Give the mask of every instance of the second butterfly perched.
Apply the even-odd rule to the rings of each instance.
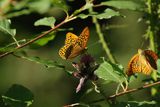
[[[66,35],[65,45],[59,50],[59,55],[62,57],[60,58],[66,59],[70,59],[74,58],[79,55],[87,48],[86,46],[90,35],[89,32],[89,28],[87,27],[85,27],[81,34],[79,35],[81,36],[76,36],[76,35],[70,32],[69,31]]]
[[[142,73],[147,75],[151,74],[151,73],[153,70],[157,70],[157,65],[156,63],[158,59],[158,57],[156,53],[150,50],[144,50],[144,51],[140,49],[138,49],[138,53],[133,56],[130,61],[129,61],[127,70],[126,74],[129,76],[133,75],[135,73]]]

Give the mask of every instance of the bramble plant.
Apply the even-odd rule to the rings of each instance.
[[[21,68],[21,62],[28,60],[30,64],[36,63],[45,66],[45,70],[53,69],[55,75],[50,75],[51,80],[54,78],[58,71],[64,71],[65,77],[62,81],[58,82],[58,78],[54,80],[58,83],[55,85],[49,82],[50,87],[54,86],[57,90],[70,91],[74,94],[69,96],[63,101],[57,101],[58,97],[63,98],[63,92],[58,94],[56,93],[52,93],[54,97],[50,97],[42,92],[43,98],[39,98],[39,102],[37,102],[38,96],[37,88],[33,88],[36,83],[33,82],[33,74],[35,77],[40,74],[31,72],[31,79],[24,74],[21,74],[21,78],[27,78],[27,83],[20,81],[20,85],[12,76],[6,77],[11,79],[13,85],[6,91],[2,92],[6,87],[1,90],[0,107],[28,107],[47,106],[82,107],[158,107],[160,104],[159,100],[160,96],[160,61],[159,57],[160,49],[160,2],[159,0],[109,0],[85,0],[83,1],[69,0],[0,0],[0,53],[2,72],[1,70],[2,76],[0,81],[5,80],[3,76],[3,71],[14,68],[14,64],[18,64],[18,68]],[[119,35],[122,35],[132,29],[135,23],[143,27],[141,34],[143,49],[135,43],[137,52],[130,58],[125,61],[127,67],[122,65],[115,53],[120,50],[119,47],[112,46],[113,39],[112,41],[109,36],[114,36],[114,29],[120,30]],[[132,37],[127,39],[123,37],[119,38],[113,37],[117,44],[123,44],[123,41],[127,43],[124,56],[128,54],[133,43],[129,43],[128,40],[133,39]],[[129,25],[119,25],[117,22],[116,25],[112,25],[112,22],[122,21],[134,19],[131,26],[127,28],[125,27]],[[66,78],[70,78],[72,83],[74,77],[80,82],[69,89]],[[48,84],[49,78],[47,83],[40,88],[46,92],[52,91],[51,88],[45,88]],[[131,95],[140,90],[144,91],[137,97]],[[3,66],[6,60],[13,61],[11,66],[8,61],[7,65]],[[133,16],[129,19],[126,19],[130,16],[128,14],[136,15],[136,21]],[[29,72],[28,67],[24,67],[22,71]],[[43,79],[37,79],[38,83],[42,84]],[[1,82],[7,86],[11,84],[7,82]],[[34,23],[34,27],[30,25],[30,21]],[[62,84],[66,84],[65,88],[61,87]],[[45,104],[46,100],[50,101],[49,104]],[[71,33],[75,31],[82,32],[80,33]],[[53,53],[51,50],[54,50],[54,54],[50,55],[49,53]],[[135,32],[134,31],[134,35],[140,35]],[[30,65],[30,69],[34,66]],[[24,35],[31,35],[29,36],[22,36]],[[94,43],[90,41],[95,41]],[[42,53],[47,53],[47,55]]]

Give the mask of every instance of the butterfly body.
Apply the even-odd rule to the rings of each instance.
[[[134,74],[135,73],[142,73],[147,75],[151,74],[151,73],[155,68],[155,70],[157,69],[157,65],[156,62],[158,58],[158,57],[155,52],[154,52],[150,50],[146,50],[142,51],[143,50],[139,49],[137,54],[132,57],[128,65],[127,72],[125,73],[129,76]]]
[[[71,33],[72,32],[67,33],[66,37],[65,44],[59,51],[59,55],[60,55],[62,59],[71,59],[79,55],[84,52],[84,49],[85,51],[87,47],[86,47],[89,37],[89,30],[87,26],[85,29],[84,27],[84,29],[80,35],[81,36],[76,36],[75,34]]]

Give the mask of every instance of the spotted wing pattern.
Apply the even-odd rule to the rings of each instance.
[[[78,39],[78,44],[83,48],[85,48],[87,44],[90,34],[89,33],[89,28],[87,27],[86,26],[80,35]]]
[[[60,55],[62,59],[68,59],[69,55],[71,54],[73,47],[73,45],[69,44],[68,45],[64,45],[59,51],[59,55]]]
[[[68,44],[75,44],[78,38],[79,37],[74,34],[70,32],[69,32],[66,34],[65,45]]]
[[[87,26],[82,32],[79,37],[74,34],[69,32],[69,34],[68,32],[66,36],[65,45],[59,50],[59,54],[62,58],[63,59],[71,59],[81,54],[83,51],[84,49],[85,51],[86,47],[89,37],[89,30]]]
[[[154,52],[150,50],[145,50],[133,56],[130,61],[129,61],[127,70],[126,74],[129,76],[135,74],[133,73],[138,73],[140,72],[144,74],[149,75],[152,71],[153,69],[157,69],[157,65],[156,62],[158,58],[158,57],[155,52]]]

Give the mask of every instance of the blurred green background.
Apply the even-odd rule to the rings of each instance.
[[[55,68],[49,68],[49,69],[42,65],[23,59],[18,58],[12,55],[8,55],[10,56],[5,57],[0,60],[0,94],[4,94],[9,87],[13,84],[20,84],[30,89],[34,94],[34,104],[30,107],[60,107],[64,105],[80,101],[88,101],[96,99],[102,97],[93,91],[86,95],[82,96],[82,93],[86,91],[90,87],[94,87],[89,81],[85,86],[80,93],[75,93],[76,86],[78,85],[79,80],[69,75],[61,69]],[[138,48],[146,49],[148,45],[148,41],[145,41],[143,36],[146,30],[146,26],[144,21],[138,22],[138,19],[143,16],[143,13],[134,11],[122,10],[121,9],[121,13],[127,17],[113,17],[112,19],[104,20],[99,20],[105,39],[109,46],[112,53],[118,62],[118,63],[123,65],[125,69],[128,62],[131,57],[136,53]],[[62,59],[58,54],[58,50],[64,45],[65,36],[67,32],[71,32],[77,35],[79,35],[85,26],[88,26],[90,30],[90,37],[88,45],[88,51],[96,60],[98,63],[101,59],[101,57],[107,57],[101,45],[98,41],[99,39],[94,26],[90,17],[84,20],[77,19],[66,24],[60,28],[73,28],[73,30],[60,31],[56,33],[55,39],[51,41],[46,45],[42,47],[36,48],[24,48],[30,56],[38,56],[44,59],[50,59],[55,61],[60,62],[65,65],[68,70],[75,71],[71,64],[71,61],[67,61]],[[85,0],[50,0],[49,3],[52,3],[52,7],[47,8],[47,4],[42,5],[45,7],[46,5],[46,11],[39,12],[36,11],[29,14],[19,16],[11,18],[12,22],[12,28],[17,28],[17,38],[31,38],[34,34],[39,34],[43,31],[49,29],[45,27],[35,27],[34,22],[39,19],[46,16],[56,16],[57,22],[58,23],[63,20],[65,16],[64,12],[56,11],[55,7],[62,6],[67,9],[71,13],[85,4]],[[150,90],[144,90],[123,96],[118,98],[119,101],[124,101],[131,100],[135,98],[137,101],[150,100]],[[114,83],[109,83],[102,86],[108,96],[116,92],[112,89],[117,85]],[[130,87],[137,87],[143,84],[141,81],[143,76],[141,76],[136,79],[133,78],[134,84],[132,81]],[[1,34],[0,37],[0,41],[1,47],[13,40],[8,40],[8,38]],[[104,10],[101,7],[98,11]],[[101,0],[96,2],[101,2]],[[55,4],[57,1],[57,5]],[[41,11],[42,9],[38,9]],[[103,103],[100,104],[103,105]]]

